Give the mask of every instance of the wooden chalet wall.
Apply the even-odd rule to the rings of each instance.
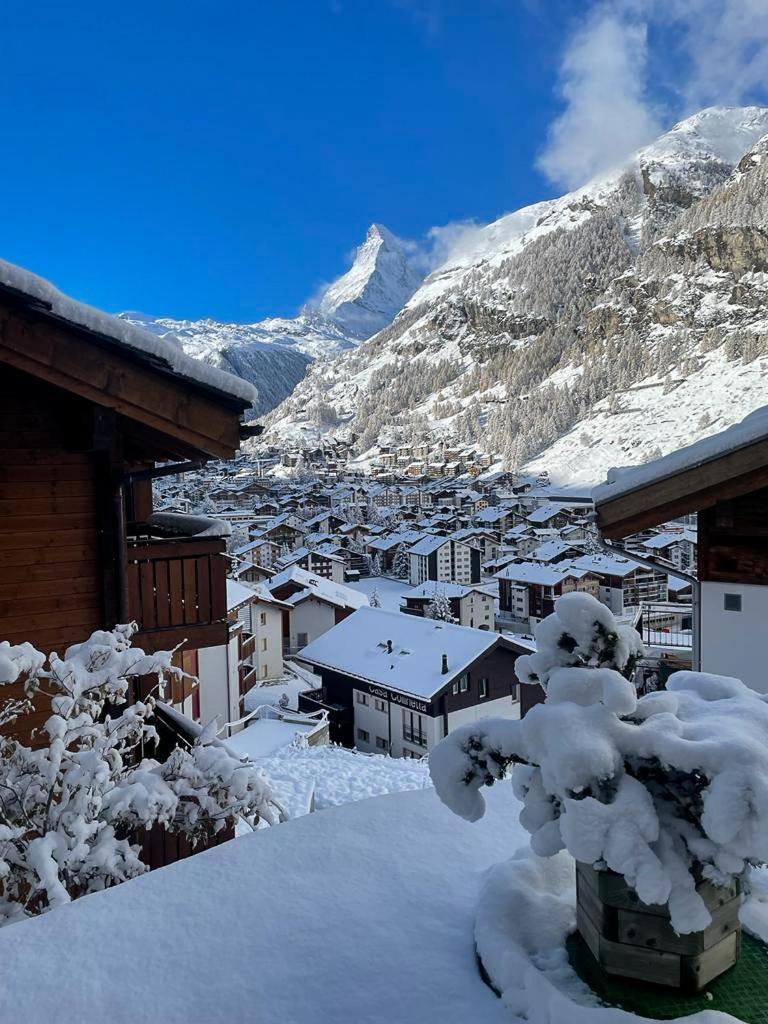
[[[66,450],[65,441],[81,428],[82,408],[61,392],[14,371],[2,368],[3,400],[0,404],[0,638],[13,644],[28,641],[43,651],[62,653],[68,645],[84,639],[102,625],[102,575],[100,571],[97,490],[98,470],[94,455]],[[25,716],[25,726],[40,727],[50,710]],[[21,696],[16,687],[5,687],[2,697]]]
[[[698,520],[698,551],[697,555],[699,578],[703,581],[712,582],[768,585],[768,487],[729,500],[721,501],[700,513]]]

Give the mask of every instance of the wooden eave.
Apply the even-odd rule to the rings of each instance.
[[[179,451],[218,458],[232,458],[239,446],[240,415],[248,405],[243,400],[178,376],[159,359],[67,322],[30,300],[24,303],[17,293],[0,287],[0,363],[13,367],[97,405],[112,409],[129,420],[177,443]]]
[[[602,535],[610,539],[619,539],[666,522],[678,516],[704,510],[723,500],[735,498],[761,488],[768,486],[768,438],[765,438],[631,491],[596,503],[597,524]]]

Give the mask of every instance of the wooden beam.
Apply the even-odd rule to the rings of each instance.
[[[105,344],[88,340],[79,333],[35,317],[23,318],[7,308],[0,307],[0,361],[96,404],[110,408],[131,419],[144,424],[201,452],[220,458],[231,458],[239,447],[239,415],[234,407],[221,403],[195,389],[194,382],[186,382],[142,364],[116,348],[112,350]]]
[[[768,439],[751,445],[632,491],[596,504],[597,520],[601,534],[610,539],[618,539],[665,522],[680,515],[704,510],[719,501],[740,496],[768,485]]]

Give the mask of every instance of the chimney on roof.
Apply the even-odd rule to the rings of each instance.
[[[448,658],[447,654],[442,654],[442,663],[441,674],[447,674],[449,670],[448,667]]]
[[[387,640],[386,642],[387,654],[391,654],[393,650],[393,644],[392,640]]]

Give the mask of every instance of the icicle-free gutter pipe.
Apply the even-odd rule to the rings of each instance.
[[[701,640],[700,632],[701,616],[701,600],[700,581],[690,574],[676,568],[672,575],[692,584],[693,639],[692,652],[692,669],[700,672],[700,662]],[[615,557],[625,558],[646,567],[669,575],[669,567],[660,564],[652,559],[616,547],[596,530],[595,537],[598,544],[603,550]]]

